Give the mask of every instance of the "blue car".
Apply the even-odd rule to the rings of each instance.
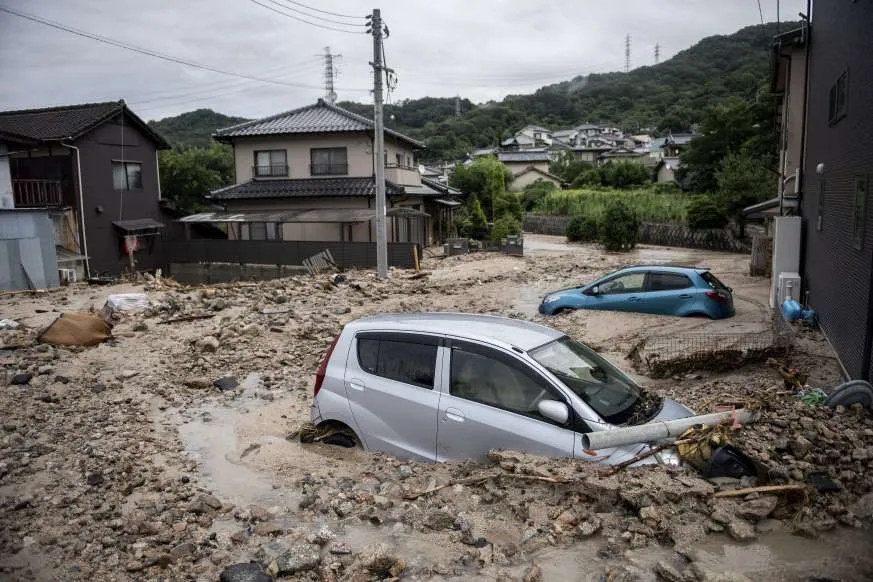
[[[630,267],[611,273],[588,285],[556,291],[547,295],[539,306],[539,312],[548,315],[571,309],[591,309],[625,311],[665,315],[686,316],[702,315],[715,319],[726,318],[734,315],[732,291],[706,268],[678,267],[650,265]]]

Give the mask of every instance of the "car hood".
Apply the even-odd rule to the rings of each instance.
[[[663,400],[661,409],[657,415],[647,422],[660,421],[666,421],[684,418],[694,415],[694,411],[683,405],[671,399],[664,398]]]
[[[543,296],[544,298],[548,296],[567,292],[579,290],[583,289],[587,285],[580,285],[551,291],[547,293]]]

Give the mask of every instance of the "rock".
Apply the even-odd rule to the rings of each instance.
[[[293,546],[287,551],[282,553],[269,564],[267,571],[271,576],[282,576],[309,571],[316,569],[320,563],[321,558],[318,547],[304,543],[298,543]]]
[[[194,554],[196,547],[193,543],[189,542],[185,542],[177,545],[170,550],[170,554],[173,558],[177,560],[186,556]]]
[[[661,514],[656,505],[649,505],[651,506],[644,507],[639,510],[639,515],[640,519],[644,521],[649,520],[657,522],[661,520]]]
[[[423,521],[425,526],[437,531],[442,530],[454,528],[455,516],[446,511],[438,509],[434,509],[427,512]]]
[[[190,377],[183,382],[186,387],[197,389],[206,389],[210,388],[214,383],[206,377]]]
[[[70,377],[64,375],[56,374],[54,378],[55,382],[56,382],[63,384],[67,384],[71,381]]]
[[[256,505],[252,505],[249,509],[250,519],[253,521],[267,521],[272,519],[273,515],[270,511],[260,506]]]
[[[231,376],[226,376],[221,378],[220,378],[214,382],[214,386],[215,386],[221,390],[236,390],[239,386],[239,382],[235,377]]]
[[[272,582],[272,578],[267,574],[259,564],[253,563],[241,563],[232,565],[227,567],[220,573],[219,582]]]
[[[346,543],[340,542],[331,545],[329,552],[334,555],[348,555],[352,554],[352,549]]]
[[[33,377],[33,374],[29,372],[15,374],[11,379],[10,384],[15,385],[25,385],[29,383]]]
[[[98,471],[99,472],[95,472],[89,473],[86,477],[86,483],[91,486],[96,486],[101,484],[104,482],[104,478],[103,473]]]
[[[742,542],[754,540],[757,536],[752,525],[746,521],[739,519],[732,519],[726,526],[727,531],[731,538],[737,541]]]
[[[851,508],[851,512],[857,517],[864,519],[873,519],[873,491],[859,498],[855,504]]]
[[[284,530],[280,525],[274,522],[260,522],[253,527],[252,532],[257,535],[264,536],[270,536],[283,534]]]
[[[648,579],[644,571],[632,565],[609,565],[604,570],[599,580],[603,580],[607,582],[637,582],[643,580]]]
[[[221,501],[212,495],[200,494],[193,500],[189,506],[188,511],[197,514],[209,514],[222,507]]]
[[[685,582],[685,579],[679,571],[671,565],[665,561],[661,560],[656,563],[654,567],[654,572],[659,578],[668,582]]]
[[[771,519],[763,519],[756,524],[755,527],[758,533],[764,534],[776,532],[782,530],[784,526],[779,520]]]
[[[578,528],[579,535],[583,537],[589,537],[595,534],[601,529],[602,525],[602,521],[597,517],[587,520],[581,524]]]
[[[522,578],[522,582],[540,582],[543,577],[541,568],[536,564],[532,564],[525,573]]]
[[[101,393],[107,390],[107,388],[105,384],[101,383],[96,383],[90,387],[90,391],[93,393]]]
[[[728,512],[721,508],[716,508],[710,515],[710,519],[719,524],[725,525],[731,521],[731,516]]]
[[[404,562],[393,555],[389,547],[385,544],[373,544],[365,548],[358,556],[358,563],[364,569],[374,575],[383,576],[399,577],[405,568]]]
[[[759,521],[769,516],[778,505],[779,499],[774,496],[762,496],[762,497],[745,502],[740,505],[736,512],[739,517],[752,521]]]
[[[802,458],[812,449],[812,443],[802,436],[798,436],[797,438],[789,440],[789,448],[793,456],[798,459]]]
[[[206,353],[215,353],[220,346],[220,342],[216,337],[212,336],[207,336],[202,338],[197,342],[197,346],[200,351]]]
[[[261,334],[261,328],[257,323],[252,323],[243,327],[240,331],[241,334],[251,337],[255,337]]]
[[[400,479],[405,479],[411,477],[413,474],[413,468],[408,465],[403,465],[399,467]]]
[[[132,327],[132,331],[137,332],[143,332],[148,331],[149,327],[148,326],[145,322],[139,322]]]

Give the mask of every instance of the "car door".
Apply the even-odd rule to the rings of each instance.
[[[584,308],[623,311],[644,311],[645,271],[635,271],[627,273],[618,274],[604,279],[589,287],[586,291],[587,300]],[[597,293],[592,292],[596,286]]]
[[[439,417],[437,433],[437,461],[459,458],[485,459],[490,448],[509,449],[556,457],[573,457],[574,433],[571,429],[571,419],[563,426],[540,415],[536,407],[541,399],[567,400],[544,377],[518,358],[495,348],[472,342],[449,340],[446,347],[441,348],[443,372],[442,395],[439,402]]]
[[[349,353],[345,377],[346,389],[354,419],[360,431],[359,435],[368,449],[388,452],[400,456],[433,462],[435,455],[438,406],[441,393],[437,389],[441,367],[437,365],[439,337],[419,334],[384,332],[358,332]]]
[[[691,311],[697,298],[693,283],[689,277],[681,273],[653,271],[649,273],[647,286],[648,290],[645,296],[645,302],[648,308],[647,312],[665,315],[685,315]]]

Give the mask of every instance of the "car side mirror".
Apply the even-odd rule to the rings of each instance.
[[[599,286],[596,285],[589,289],[591,295],[595,295],[595,296],[600,294],[600,290]]]
[[[544,399],[539,402],[537,406],[539,413],[543,416],[560,424],[565,424],[569,417],[569,408],[565,403],[554,400]]]

